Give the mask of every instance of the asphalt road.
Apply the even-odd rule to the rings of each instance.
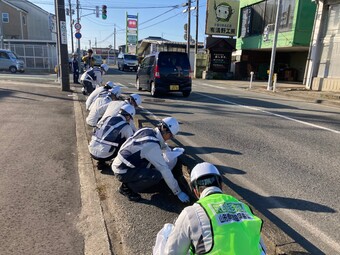
[[[339,182],[340,178],[340,117],[338,108],[308,103],[300,99],[288,98],[249,92],[239,88],[226,86],[223,82],[213,81],[195,80],[192,95],[188,98],[183,98],[180,94],[168,95],[162,98],[152,98],[148,92],[142,90],[144,114],[158,119],[168,116],[175,116],[181,123],[181,133],[176,137],[179,143],[186,149],[186,153],[193,155],[196,161],[206,160],[217,165],[224,174],[226,184],[235,191],[254,207],[283,230],[312,254],[340,254],[339,212],[340,192]],[[134,85],[135,74],[120,73],[111,77],[115,81],[130,86]]]
[[[138,92],[143,96],[143,108],[139,113],[144,125],[150,126],[155,120],[168,116],[175,116],[181,122],[181,132],[176,138],[175,144],[184,148],[189,156],[192,164],[206,160],[213,163],[224,173],[224,183],[260,213],[273,222],[311,254],[340,254],[340,236],[338,232],[339,206],[339,174],[340,169],[339,148],[340,120],[338,108],[309,103],[304,100],[250,92],[222,81],[214,81],[194,80],[192,93],[189,98],[184,98],[179,94],[168,95],[162,98],[152,98],[147,91]],[[130,203],[116,191],[118,184],[114,177],[101,174],[97,171],[96,176],[107,228],[111,239],[111,245],[116,254],[150,254],[157,232],[165,222],[172,222],[183,207],[163,186],[163,192],[151,192],[142,195],[143,199],[141,203]],[[111,70],[104,80],[112,80],[123,85],[123,92],[136,93],[134,86],[135,74]],[[44,82],[53,82],[54,76],[49,76]],[[87,140],[92,130],[87,129]]]

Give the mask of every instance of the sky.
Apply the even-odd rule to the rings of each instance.
[[[110,45],[114,46],[114,28],[116,25],[116,50],[121,45],[125,44],[126,30],[126,12],[130,15],[138,15],[138,20],[139,24],[138,31],[138,40],[151,36],[159,36],[172,41],[185,42],[184,37],[184,25],[188,20],[188,13],[182,13],[187,8],[181,6],[187,0],[171,0],[167,1],[161,0],[103,0],[96,1],[90,0],[79,0],[80,6],[80,23],[82,27],[80,31],[82,38],[80,39],[81,49],[87,49],[96,45],[97,43],[97,47],[107,47]],[[206,7],[207,0],[199,0],[199,14],[198,37],[198,42],[204,42],[205,34],[205,29]],[[29,0],[48,12],[55,14],[54,0]],[[191,36],[195,39],[196,29],[196,9],[191,12]],[[66,16],[66,20],[68,25],[68,46],[70,52],[72,50],[71,37],[70,16]],[[71,2],[71,8],[76,12],[76,0],[64,0],[65,4],[65,8],[69,8],[69,2]],[[107,7],[107,20],[101,19],[101,8],[104,3]],[[73,26],[73,34],[74,48],[77,49],[77,40],[74,36],[75,30]],[[96,5],[99,6],[99,18],[96,17],[95,12]],[[196,1],[192,0],[192,7],[196,6]],[[76,15],[72,15],[72,19],[76,19]]]

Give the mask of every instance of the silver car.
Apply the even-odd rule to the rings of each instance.
[[[24,61],[19,59],[17,55],[13,52],[9,50],[0,49],[0,70],[7,70],[11,72],[12,73],[16,73],[17,71],[22,72],[24,72]]]

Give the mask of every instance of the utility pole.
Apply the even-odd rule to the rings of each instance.
[[[114,24],[114,64],[116,64],[116,56],[117,58],[116,53],[116,24]]]
[[[278,34],[279,29],[279,25],[281,9],[281,0],[278,0],[276,17],[274,35],[273,44],[272,48],[271,57],[270,68],[268,81],[267,90],[271,90],[273,89],[272,85],[273,81],[273,77],[275,64],[276,50]]]
[[[70,89],[69,78],[68,58],[67,43],[67,29],[65,13],[65,4],[64,0],[55,0],[56,19],[57,27],[58,49],[59,67],[58,67],[61,79],[62,91],[69,91]]]
[[[69,7],[70,13],[69,11],[70,17],[70,23],[71,37],[72,53],[74,53],[74,49],[73,34],[73,24],[72,20],[73,22],[72,17],[71,0],[69,0]]]
[[[80,53],[80,39],[77,39],[77,45],[78,65],[80,69],[81,65],[80,64],[82,55]],[[79,8],[79,0],[76,1],[77,18],[77,23],[81,22],[80,21]]]
[[[195,44],[195,54],[199,53],[198,52],[198,32],[199,16],[199,0],[196,0],[196,29]]]
[[[188,12],[187,33],[187,52],[189,60],[190,60],[190,44],[191,38],[190,34],[191,18],[191,0],[188,0],[188,6],[187,8]]]

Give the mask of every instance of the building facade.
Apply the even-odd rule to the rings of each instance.
[[[317,12],[316,12],[310,52],[306,67],[306,73],[305,80],[306,88],[315,90],[330,91],[340,91],[340,68],[339,70],[340,61],[340,0],[320,0],[315,2],[317,5]]]
[[[0,3],[0,17],[1,47],[13,51],[24,60],[27,69],[32,69],[48,71],[52,71],[57,63],[57,57],[55,16],[26,0],[17,1],[1,0]]]
[[[239,79],[248,79],[252,70],[255,74],[256,79],[264,80],[268,79],[268,70],[270,66],[271,54],[274,41],[274,31],[278,4],[278,0],[240,0],[239,30],[237,35],[236,48],[239,56],[235,56],[236,61],[235,66],[235,77]],[[302,82],[304,78],[306,63],[309,53],[309,49],[316,9],[316,3],[309,0],[281,0],[281,10],[279,16],[279,25],[274,72],[278,74],[278,80],[285,81],[295,81]]]

